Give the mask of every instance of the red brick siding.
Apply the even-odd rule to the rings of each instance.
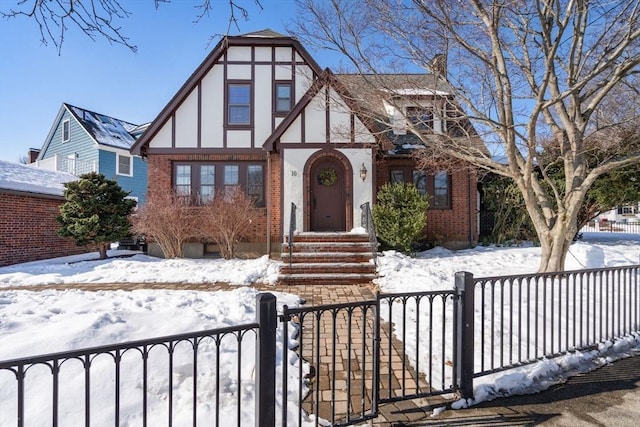
[[[265,153],[225,155],[219,154],[188,154],[154,155],[148,156],[148,198],[155,191],[167,190],[172,188],[172,162],[179,161],[226,161],[230,162],[237,161],[248,161],[265,162],[265,174],[267,174]],[[271,184],[271,203],[272,215],[270,229],[272,242],[281,242],[280,217],[281,195],[281,181],[279,177],[281,167],[279,155],[271,155],[271,176],[265,176],[265,187],[269,180]],[[267,207],[259,208],[257,218],[251,223],[248,242],[264,242],[266,238],[267,222]]]
[[[451,209],[427,209],[427,224],[425,230],[425,238],[435,244],[454,247],[469,246],[470,234],[473,245],[478,242],[477,226],[477,175],[475,171],[460,167],[456,167],[451,174],[451,191],[452,205]],[[376,162],[376,184],[378,189],[390,180],[390,170],[394,167],[414,167],[415,163],[412,159],[386,159]]]
[[[0,193],[0,266],[89,252],[90,250],[85,247],[77,247],[73,240],[60,237],[57,232],[61,225],[54,219],[59,213],[59,206],[65,201],[61,198],[56,199],[27,195],[10,194]]]

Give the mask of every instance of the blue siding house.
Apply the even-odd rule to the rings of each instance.
[[[90,172],[99,172],[109,179],[116,180],[123,190],[130,192],[129,197],[136,199],[140,203],[144,203],[147,189],[147,163],[138,156],[132,156],[129,151],[131,147],[149,124],[138,125],[98,113],[63,103],[54,121],[50,131],[33,165],[37,167],[71,173],[77,176]]]

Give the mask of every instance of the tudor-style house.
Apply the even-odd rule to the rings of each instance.
[[[394,131],[381,132],[379,124],[362,114],[356,98],[349,95],[350,77],[333,74],[329,69],[323,70],[297,40],[268,30],[243,35],[224,38],[187,80],[132,148],[132,153],[148,159],[148,191],[172,189],[199,198],[208,197],[218,188],[241,185],[255,199],[260,212],[260,219],[252,223],[252,239],[245,248],[258,253],[279,253],[290,229],[292,205],[295,205],[295,227],[298,232],[348,232],[361,226],[361,205],[374,203],[378,187],[389,181],[413,181],[420,191],[430,196],[426,237],[456,246],[470,246],[478,242],[476,174],[465,169],[451,172],[446,169],[427,171],[417,169],[406,134],[398,125]],[[204,242],[192,242],[202,256],[216,248]],[[390,106],[380,106],[397,121],[402,119]],[[434,118],[431,126],[447,129]],[[424,101],[434,103],[434,92]],[[422,98],[415,96],[413,105]]]

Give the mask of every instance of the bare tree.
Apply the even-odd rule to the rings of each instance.
[[[563,269],[566,255],[577,230],[577,216],[587,191],[599,176],[640,161],[640,151],[637,146],[616,150],[610,148],[623,145],[619,136],[625,125],[638,123],[638,114],[609,116],[606,124],[598,120],[609,104],[625,102],[617,96],[623,87],[632,87],[640,69],[640,1],[578,0],[543,0],[529,1],[475,0],[464,2],[449,0],[364,0],[360,2],[301,0],[299,18],[294,32],[300,39],[314,47],[333,50],[342,54],[349,71],[357,73],[371,88],[359,93],[370,93],[375,90],[384,97],[385,103],[401,109],[412,103],[412,91],[389,86],[381,73],[397,73],[409,70],[430,70],[433,77],[431,90],[444,104],[434,112],[455,128],[455,132],[429,133],[409,120],[406,131],[415,135],[427,149],[420,151],[426,157],[456,159],[512,179],[522,194],[543,250],[539,271],[555,271]],[[564,172],[564,185],[559,185],[544,172],[550,163],[560,164]],[[597,145],[610,147],[602,152],[609,153],[592,166],[585,155]],[[552,141],[558,155],[551,159],[540,157],[542,141]],[[384,126],[390,126],[389,120],[371,107],[369,117]],[[479,148],[474,140],[480,136],[494,151],[494,156]],[[468,120],[474,128],[464,124]]]
[[[157,244],[166,258],[173,258],[182,257],[185,243],[196,235],[200,222],[199,212],[192,207],[189,199],[176,194],[172,190],[166,191],[156,191],[149,193],[146,201],[132,217],[132,230],[137,234],[145,235],[149,241]]]
[[[213,200],[199,208],[201,217],[200,227],[202,238],[213,239],[217,244],[223,257],[229,259],[234,257],[237,243],[247,236],[251,225],[256,216],[255,208],[253,199],[249,196],[239,187],[232,187],[222,191],[218,191],[216,196]]]
[[[17,0],[15,6],[5,11],[0,10],[0,16],[7,19],[22,18],[32,19],[38,26],[42,43],[47,46],[50,41],[54,45],[60,55],[67,32],[71,29],[79,30],[94,41],[100,38],[107,40],[111,44],[122,45],[134,52],[138,51],[137,47],[126,34],[121,25],[131,14],[125,7],[126,3],[121,0],[71,0],[65,1]],[[227,35],[233,26],[239,29],[239,19],[249,20],[249,12],[246,6],[242,6],[243,0],[227,0],[229,19],[226,33],[212,35],[212,37]],[[211,0],[201,0],[193,4],[196,11],[195,22],[199,21],[208,15],[219,3],[214,5]],[[153,2],[156,9],[163,3],[169,3],[171,0],[148,0]],[[256,6],[262,9],[260,0],[251,0]]]

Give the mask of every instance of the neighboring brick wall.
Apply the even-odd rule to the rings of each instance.
[[[477,174],[474,170],[456,166],[451,173],[451,193],[452,202],[451,209],[427,209],[427,224],[425,230],[425,238],[433,244],[442,245],[453,248],[468,247],[476,244],[478,240],[477,225]],[[376,167],[376,184],[378,189],[390,180],[390,170],[396,167],[415,167],[415,162],[411,159],[395,158],[397,159],[384,159],[377,162]]]
[[[64,201],[63,197],[55,198],[42,196],[0,192],[0,266],[89,252],[90,250],[85,247],[76,246],[73,240],[60,237],[57,232],[61,225],[55,219],[59,212],[59,207]]]

